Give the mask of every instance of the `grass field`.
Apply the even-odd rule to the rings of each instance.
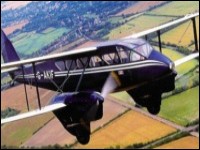
[[[129,145],[135,144],[138,143],[144,143],[160,138],[176,131],[177,130],[164,124],[160,122],[143,115],[137,112],[133,111],[128,111],[127,113],[112,122],[97,132],[93,133],[91,137],[89,144],[85,145],[79,145],[79,144],[74,148],[104,148],[115,147],[120,146],[120,148],[123,148]]]
[[[116,39],[124,37],[132,34],[135,33],[158,26],[159,25],[167,22],[173,19],[173,17],[164,17],[148,16],[143,15],[139,17],[130,21],[125,24],[110,31],[110,33],[104,37],[111,39]]]
[[[196,9],[196,11],[199,10],[199,1],[175,1],[170,3],[169,3],[165,5],[162,7],[160,7],[151,11],[152,12],[148,12],[151,14],[162,15],[171,15],[180,16],[185,15],[189,13],[193,13]]]
[[[188,137],[184,137],[182,138],[171,142],[160,146],[155,149],[199,149],[199,138],[191,136],[186,136]]]
[[[168,120],[170,120],[181,125],[185,125],[184,126],[198,118],[199,118],[199,86],[193,88],[183,92],[167,98],[162,100],[162,104],[160,113],[158,115]]]
[[[70,31],[69,29],[63,28],[56,29],[54,28],[49,28],[40,33],[36,33],[32,32],[28,33],[22,33],[15,37],[11,39],[13,42],[14,46],[18,52],[23,54],[25,55],[29,55],[33,53],[34,52],[36,52],[43,47],[46,46],[57,39],[58,37],[62,36],[63,33],[66,33]]]
[[[193,28],[193,26],[192,21],[187,21],[187,22],[167,32],[163,34],[162,35],[161,37],[163,42],[168,43],[175,44],[179,46],[184,46],[188,47],[189,44],[191,44],[191,41],[194,41]],[[198,38],[199,40],[199,17],[197,17],[196,20],[196,25]],[[194,50],[193,48],[190,49]],[[156,39],[157,41],[157,38]]]

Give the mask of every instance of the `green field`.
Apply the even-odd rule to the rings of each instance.
[[[149,16],[141,15],[143,16],[134,19],[130,21],[129,21],[125,24],[112,30],[111,30],[109,34],[105,36],[105,38],[114,39],[115,39],[127,36],[132,34],[135,33],[158,26],[159,25],[167,22],[173,19],[172,17],[163,17]]]
[[[108,21],[113,24],[115,24],[119,22],[120,23],[124,21],[125,19],[122,18],[124,17],[118,16],[117,17],[113,17],[109,18],[109,20]]]
[[[172,2],[167,4],[162,7],[160,7],[151,11],[150,13],[149,11],[149,14],[164,15],[171,15],[180,16],[185,15],[189,13],[193,13],[195,10],[198,11],[199,11],[199,1],[174,1]]]
[[[53,28],[49,28],[40,33],[28,32],[30,33],[22,33],[15,37],[10,40],[13,41],[14,46],[18,52],[25,55],[29,55],[33,53],[33,52],[37,52],[39,50],[43,47],[46,46],[54,41],[65,33],[69,32],[70,30],[65,28],[61,28],[57,29]]]
[[[184,126],[198,118],[199,118],[199,86],[196,87],[175,95],[164,99],[163,99],[160,113],[158,115],[168,120],[170,120]]]

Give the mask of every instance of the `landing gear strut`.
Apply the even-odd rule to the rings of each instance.
[[[135,97],[134,99],[137,104],[135,105],[138,106],[147,107],[147,109],[150,113],[154,115],[158,114],[160,110],[161,100],[161,95],[160,93],[156,94],[155,93],[151,94],[147,94],[139,97]]]

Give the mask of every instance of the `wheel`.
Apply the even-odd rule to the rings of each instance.
[[[159,113],[160,109],[160,105],[156,105],[158,106],[155,105],[153,106],[147,106],[147,108],[148,112],[154,115],[157,115]]]
[[[148,111],[150,111],[148,112],[154,115],[158,114],[160,110],[161,100],[161,94],[152,94],[154,95],[150,95],[152,96],[148,99],[147,106],[146,106]]]
[[[76,137],[78,141],[79,142],[84,145],[88,143],[90,139],[90,135],[89,134],[87,135],[80,135],[76,136]]]
[[[87,144],[89,142],[90,138],[90,123],[83,123],[85,124],[81,124],[76,127],[76,137],[79,143],[80,142],[82,144]]]

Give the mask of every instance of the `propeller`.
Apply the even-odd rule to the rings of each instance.
[[[104,84],[104,85],[101,92],[101,96],[104,98],[110,93],[114,91],[117,87],[121,85],[120,81],[118,77],[115,72],[111,72],[108,77],[105,83]]]

